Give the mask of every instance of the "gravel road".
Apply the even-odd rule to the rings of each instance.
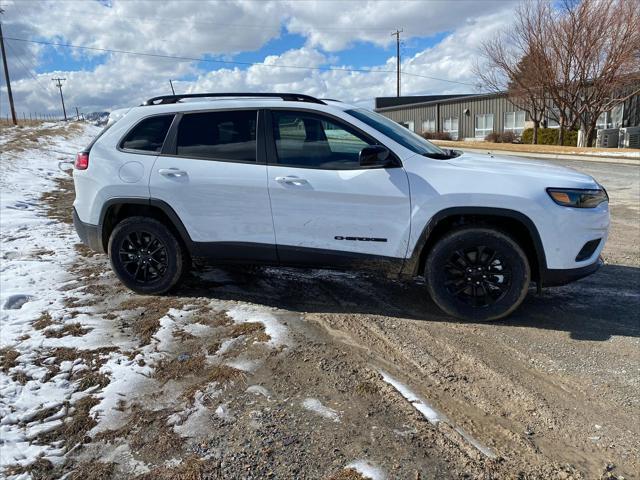
[[[569,161],[560,163],[593,175],[610,193],[613,227],[604,254],[606,265],[597,273],[571,285],[536,293],[533,287],[519,311],[505,320],[486,324],[455,321],[438,310],[421,282],[402,283],[360,274],[277,268],[231,268],[197,267],[178,290],[163,298],[134,295],[119,284],[111,272],[107,258],[77,246],[72,260],[47,253],[47,261],[64,265],[70,279],[56,288],[63,308],[39,317],[28,334],[35,345],[30,351],[19,344],[3,353],[2,371],[27,389],[72,383],[75,392],[66,405],[69,418],[33,442],[67,447],[61,461],[42,460],[7,470],[15,476],[28,472],[36,478],[67,478],[230,479],[386,479],[467,478],[571,479],[638,478],[640,467],[640,317],[640,169],[627,165]],[[56,181],[58,189],[44,194],[40,200],[53,221],[68,224],[73,185],[69,178]],[[51,372],[39,379],[19,378],[19,371],[32,364]],[[67,349],[70,339],[86,341],[86,349]],[[45,412],[29,425],[37,427],[52,413]],[[47,245],[47,238],[38,238],[33,245]]]

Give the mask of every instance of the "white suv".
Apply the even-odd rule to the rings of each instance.
[[[80,239],[95,250],[108,253],[114,271],[125,285],[138,293],[161,294],[174,287],[196,256],[219,264],[234,263],[372,270],[406,278],[424,276],[433,300],[448,314],[470,320],[494,320],[512,313],[523,300],[532,281],[540,287],[560,285],[595,272],[601,264],[599,256],[609,233],[608,193],[591,177],[559,166],[443,150],[382,115],[343,103],[296,94],[196,94],[155,97],[125,113],[76,157],[74,220]]]

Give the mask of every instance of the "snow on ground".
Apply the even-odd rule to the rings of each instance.
[[[335,410],[322,404],[318,399],[312,398],[305,398],[302,403],[302,406],[306,409],[335,422],[340,422],[340,414]]]
[[[60,460],[62,449],[55,445],[35,445],[30,442],[37,434],[58,427],[65,412],[59,411],[43,421],[29,421],[40,411],[61,407],[63,403],[70,400],[75,389],[68,379],[74,366],[71,362],[61,364],[59,374],[46,381],[48,368],[31,363],[39,351],[60,346],[68,348],[95,348],[102,345],[103,328],[88,315],[82,314],[72,320],[91,330],[88,335],[77,337],[49,338],[44,335],[44,330],[35,331],[31,324],[45,312],[63,325],[71,320],[65,312],[64,302],[65,296],[58,289],[73,280],[64,267],[74,259],[75,232],[69,226],[47,217],[39,200],[42,193],[54,188],[54,179],[65,174],[58,167],[58,161],[73,161],[76,152],[86,146],[99,129],[87,125],[81,134],[67,140],[62,134],[41,138],[36,147],[18,151],[2,148],[3,175],[0,179],[0,253],[2,261],[0,269],[0,348],[14,350],[19,356],[14,360],[18,365],[0,373],[0,434],[2,445],[0,459],[0,467],[17,463],[26,464],[42,453],[54,463]],[[25,127],[21,133],[38,128],[51,129],[60,127],[55,124],[47,124],[43,127]],[[14,379],[18,373],[29,379],[22,384]],[[2,143],[6,145],[11,132],[4,131]]]

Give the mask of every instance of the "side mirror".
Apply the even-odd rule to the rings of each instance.
[[[373,146],[369,146],[362,149],[359,154],[359,162],[361,166],[384,166],[388,165],[389,161],[390,154],[389,150],[385,147],[380,145],[375,145]]]

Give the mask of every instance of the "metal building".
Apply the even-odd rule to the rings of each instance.
[[[378,97],[375,102],[375,110],[417,133],[432,132],[448,132],[452,139],[484,139],[488,133],[511,131],[517,135],[521,135],[524,129],[533,126],[528,115],[510,102],[506,93],[487,94],[444,95],[405,97]],[[598,128],[640,127],[640,95],[635,95],[609,112],[604,113],[598,120]],[[551,117],[543,122],[550,128],[557,127],[557,123]]]

